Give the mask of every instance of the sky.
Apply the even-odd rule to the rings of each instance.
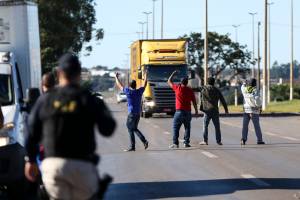
[[[105,33],[103,40],[99,42],[93,41],[91,43],[94,49],[90,56],[85,56],[83,52],[81,58],[84,67],[89,68],[98,65],[108,66],[110,68],[117,67],[124,68],[128,68],[130,48],[129,47],[132,42],[138,39],[138,34],[135,32],[141,32],[142,28],[138,21],[146,21],[146,17],[143,12],[148,11],[152,12],[153,4],[152,0],[96,0],[97,4],[96,8],[97,16],[97,28],[103,28]],[[231,38],[235,41],[236,37],[235,30],[232,25],[241,25],[238,29],[238,41],[252,51],[253,47],[252,26],[252,17],[247,13],[252,12],[258,13],[255,17],[255,41],[257,38],[257,25],[258,21],[262,21],[261,36],[261,49],[263,46],[264,0],[208,0],[208,10],[209,16],[208,20],[209,26],[209,31],[215,31],[221,34],[229,33]],[[175,38],[193,32],[203,32],[204,28],[205,0],[164,0],[164,38]],[[290,0],[268,0],[275,3],[271,7],[271,64],[276,60],[280,63],[288,63],[290,59],[290,21],[291,11]],[[300,0],[294,0],[294,59],[300,61]],[[155,35],[157,39],[160,39],[161,0],[156,1],[155,18]],[[152,39],[152,14],[149,17],[149,38]],[[254,45],[257,47],[257,40]],[[146,24],[144,30],[146,33]],[[144,38],[147,36],[145,32]]]

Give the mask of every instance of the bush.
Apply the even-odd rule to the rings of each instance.
[[[281,85],[274,85],[270,87],[271,97],[271,101],[282,101],[289,100],[290,92],[289,84],[283,84]],[[300,85],[295,85],[294,90],[294,98],[296,99],[300,99]]]

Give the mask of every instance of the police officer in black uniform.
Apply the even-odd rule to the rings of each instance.
[[[111,136],[115,129],[116,124],[110,112],[103,101],[95,97],[88,91],[80,87],[81,64],[77,56],[67,53],[60,58],[59,63],[58,75],[59,85],[55,88],[39,98],[32,110],[29,119],[29,136],[26,145],[27,155],[25,169],[25,174],[28,180],[32,181],[36,181],[38,174],[38,167],[36,161],[37,156],[39,152],[38,145],[43,144],[45,151],[45,158],[40,166],[43,181],[46,189],[51,199],[89,199],[99,191],[98,179],[98,174],[96,166],[98,159],[95,153],[96,145],[94,130],[94,126],[97,125],[99,132],[104,136]]]

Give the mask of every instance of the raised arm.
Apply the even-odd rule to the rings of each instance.
[[[146,88],[148,80],[148,72],[146,72],[144,78],[143,87]]]
[[[123,91],[124,87],[122,83],[120,82],[119,77],[119,73],[116,73],[115,76],[116,84],[118,88],[122,91]]]
[[[225,99],[220,91],[219,90],[220,100],[224,108],[226,114],[228,114],[229,113],[227,104]]]
[[[168,80],[168,84],[172,89],[173,85],[173,80],[172,82],[174,75],[178,72],[175,70],[171,75]]]

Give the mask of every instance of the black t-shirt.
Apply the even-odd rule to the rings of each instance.
[[[94,130],[96,124],[101,135],[108,136],[112,135],[116,125],[115,121],[112,117],[110,112],[103,101],[94,96],[88,91],[84,90],[77,86],[71,85],[69,86],[56,88],[52,91],[40,97],[31,111],[29,118],[29,136],[27,140],[26,147],[29,158],[31,162],[35,162],[38,151],[37,145],[41,142],[44,146],[45,152],[45,157],[56,157],[76,159],[89,160],[94,154],[96,146]]]

